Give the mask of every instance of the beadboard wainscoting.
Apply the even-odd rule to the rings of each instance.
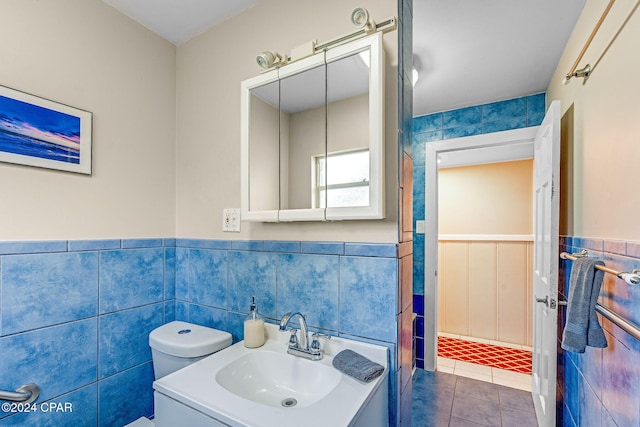
[[[532,302],[532,280],[533,236],[523,235],[440,235],[439,239],[438,330],[447,333],[531,346]]]

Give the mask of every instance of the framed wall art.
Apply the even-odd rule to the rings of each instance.
[[[12,89],[0,85],[0,162],[5,162],[86,174],[91,174],[92,113]]]

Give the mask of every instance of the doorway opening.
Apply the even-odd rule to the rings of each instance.
[[[438,339],[437,370],[531,392],[531,335],[533,320],[532,316],[533,214],[533,159],[529,158],[495,162],[490,158],[470,159],[463,164],[451,165],[449,159],[456,156],[456,151],[440,156],[438,171]],[[520,152],[517,157],[526,156]]]
[[[438,288],[439,273],[438,239],[429,236],[439,236],[438,199],[438,167],[445,164],[451,167],[507,162],[524,160],[533,158],[534,142],[538,127],[530,127],[521,129],[462,138],[451,139],[428,144],[426,148],[425,177],[426,184],[425,201],[425,233],[427,237],[425,241],[425,289],[424,304],[425,310],[424,326],[425,330],[424,351],[424,368],[433,371],[437,369],[437,351],[438,321],[439,317],[438,302],[439,295]],[[473,206],[466,209],[473,212]]]

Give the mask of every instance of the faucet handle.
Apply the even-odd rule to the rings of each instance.
[[[330,341],[331,337],[330,335],[315,332],[312,334],[312,338],[311,349],[319,351],[321,350],[321,346],[320,343],[319,338],[322,338]]]
[[[297,330],[293,328],[288,328],[289,333],[290,331],[289,345],[292,346],[297,346],[298,344]]]
[[[329,340],[331,339],[331,335],[321,333],[317,332],[315,332],[312,334],[312,338],[315,339],[321,338]]]

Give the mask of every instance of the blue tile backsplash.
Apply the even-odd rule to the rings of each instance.
[[[34,382],[42,388],[39,401],[71,403],[74,413],[54,415],[0,412],[0,427],[26,425],[121,426],[142,416],[153,416],[151,351],[148,345],[148,333],[165,322],[182,320],[229,331],[236,342],[243,339],[243,322],[255,294],[261,311],[271,323],[288,311],[297,310],[307,315],[311,329],[384,345],[390,348],[392,373],[397,370],[396,357],[398,270],[397,245],[340,242],[238,241],[187,239],[110,239],[106,240],[16,242],[0,242],[0,389],[13,390],[25,383]]]

